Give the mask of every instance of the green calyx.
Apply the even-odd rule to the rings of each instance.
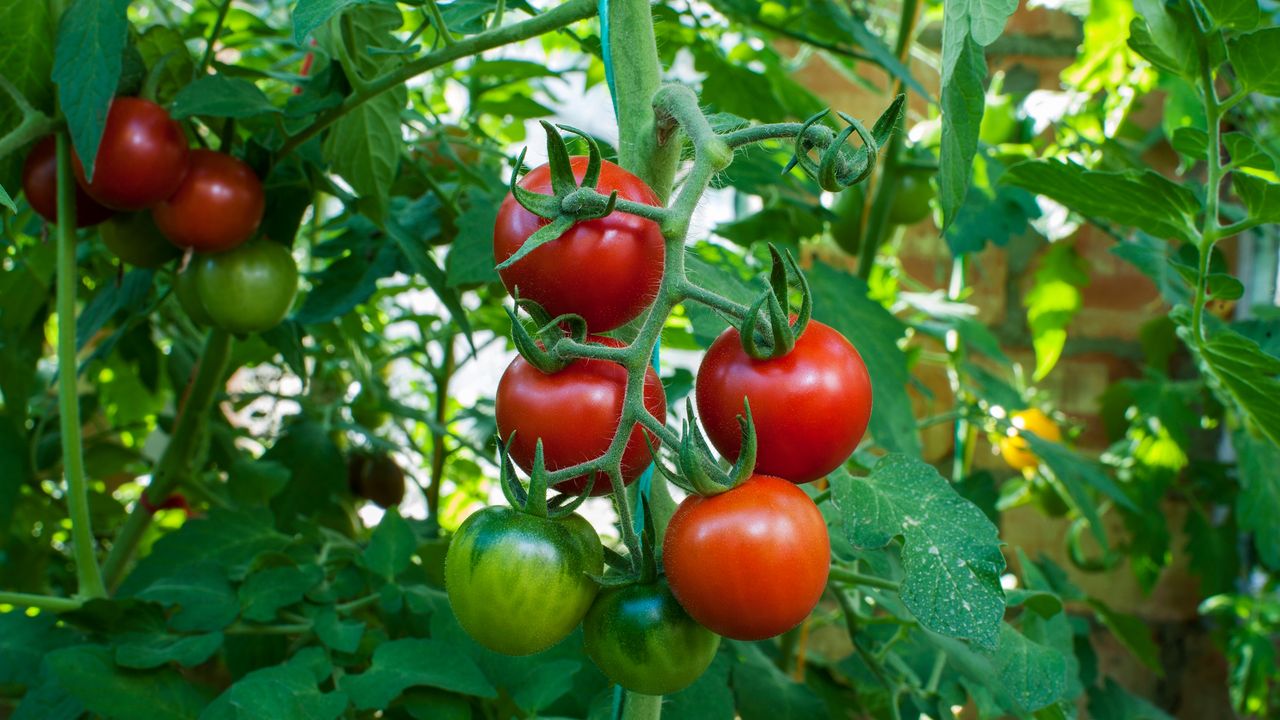
[[[705,497],[713,496],[733,489],[745,482],[753,475],[757,457],[757,439],[748,399],[744,397],[744,414],[737,416],[742,438],[741,448],[737,459],[728,471],[722,469],[694,419],[692,401],[686,401],[686,418],[683,423],[679,450],[677,454],[677,471],[667,468],[659,458],[651,442],[649,446],[656,467],[668,480],[685,489]]]
[[[794,348],[796,340],[803,334],[812,315],[812,294],[806,278],[799,268],[790,251],[781,251],[771,243],[772,268],[770,275],[770,289],[764,292],[749,309],[742,321],[739,334],[745,352],[754,359],[763,360],[784,356]],[[793,323],[790,316],[790,294],[793,284],[800,293],[800,303]],[[767,328],[761,328],[762,318],[767,324]]]
[[[559,495],[549,501],[548,497],[549,483],[549,473],[546,468],[542,440],[537,441],[534,460],[527,489],[522,484],[510,456],[509,449],[516,437],[514,431],[504,444],[499,438],[499,446],[501,457],[499,482],[505,498],[512,507],[524,513],[538,517],[557,519],[572,514],[590,495],[595,483],[595,474],[592,475],[582,493],[576,496]]]
[[[541,371],[548,374],[555,373],[567,366],[573,359],[560,356],[557,352],[557,346],[561,339],[569,338],[579,343],[585,342],[587,335],[586,321],[577,314],[565,314],[552,318],[535,302],[516,298],[515,308],[505,308],[511,322],[513,343],[521,356]],[[516,313],[520,308],[524,309],[539,326],[531,333]]]
[[[555,126],[545,121],[540,121],[547,136],[547,146],[553,195],[546,195],[529,191],[518,184],[519,170],[523,167],[526,150],[522,150],[516,162],[510,185],[511,194],[528,211],[551,222],[532,234],[516,252],[497,266],[498,270],[506,269],[541,246],[557,239],[577,222],[604,217],[613,212],[618,201],[616,190],[606,197],[595,191],[599,181],[602,160],[599,147],[591,137],[582,131],[566,125]],[[584,139],[588,146],[588,162],[581,184],[575,179],[567,146],[556,127]]]

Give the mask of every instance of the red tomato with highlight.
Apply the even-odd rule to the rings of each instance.
[[[816,480],[843,464],[857,447],[866,430],[872,407],[872,388],[867,369],[856,349],[837,330],[811,319],[792,351],[782,357],[756,361],[743,350],[738,331],[731,327],[712,344],[702,362],[695,382],[698,413],[715,448],[728,459],[737,459],[742,438],[736,417],[743,413],[743,398],[748,397],[759,444],[755,471],[800,483]]]
[[[559,238],[533,252],[499,274],[508,291],[538,303],[553,316],[572,312],[584,317],[591,332],[603,332],[619,327],[640,315],[655,299],[662,275],[664,260],[664,240],[658,225],[650,220],[616,211],[605,217],[575,224]],[[495,258],[499,264],[513,255],[535,231],[550,222],[523,208],[510,193],[499,208],[494,235]],[[603,161],[597,191],[606,195],[616,190],[619,198],[655,206],[662,204],[653,191],[640,179],[609,161]],[[550,166],[544,165],[532,170],[520,182],[521,187],[537,193],[551,194]],[[570,159],[574,174],[580,183],[589,159],[581,156]]]
[[[161,105],[140,98],[120,97],[112,101],[94,164],[93,181],[86,183],[83,166],[78,156],[72,159],[78,180],[88,193],[103,205],[119,210],[138,210],[152,206],[172,195],[187,172],[190,153],[182,128]]]
[[[508,447],[513,461],[527,472],[532,468],[537,441],[542,439],[546,469],[553,471],[597,458],[605,453],[617,430],[622,410],[626,383],[626,370],[618,364],[599,360],[576,360],[556,373],[544,373],[518,355],[501,377],[496,394],[496,417],[498,432],[505,443],[515,431],[515,441]],[[651,458],[642,428],[637,424],[633,429],[624,451],[621,467],[624,484],[630,484],[650,465]],[[646,370],[643,394],[645,407],[661,421],[666,422],[666,393],[652,368]],[[555,489],[570,494],[581,493],[590,478],[584,475],[558,484]],[[613,489],[609,477],[599,476],[593,485],[592,496],[605,495]],[[591,342],[617,347],[622,344],[610,338],[592,337]],[[660,445],[658,439],[648,432],[655,449]]]
[[[189,172],[174,194],[153,209],[153,216],[162,233],[177,246],[207,253],[223,252],[237,247],[252,237],[258,228],[263,216],[265,204],[263,188],[260,180],[249,166],[230,155],[208,150],[192,150]]]
[[[38,214],[51,223],[57,223],[57,173],[56,138],[51,135],[37,141],[25,160],[22,173],[22,185],[27,201]],[[84,227],[101,223],[113,215],[114,211],[100,204],[87,194],[81,186],[76,184],[76,227]]]
[[[830,543],[824,518],[815,503],[798,486],[776,477],[756,474],[735,489],[710,497],[692,495],[684,500],[670,520],[663,543],[663,562],[671,590],[690,616],[714,632],[727,638],[754,641],[776,636],[798,625],[813,611],[825,588],[830,564]]]

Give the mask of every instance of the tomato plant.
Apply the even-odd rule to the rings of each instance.
[[[200,303],[213,324],[229,331],[242,334],[268,330],[283,321],[293,303],[298,287],[298,269],[287,247],[268,240],[262,240],[225,252],[198,257],[195,286]]]
[[[129,264],[145,268],[153,268],[158,267],[178,257],[180,253],[159,231],[149,213],[145,212],[121,214],[105,222],[99,230],[103,244],[120,260]]]
[[[142,98],[120,97],[111,101],[95,158],[92,180],[87,179],[83,164],[77,154],[74,160],[77,180],[90,196],[105,206],[119,210],[139,210],[153,206],[170,197],[177,189],[188,171],[189,159],[187,139],[181,127],[163,107]]]
[[[491,507],[470,516],[452,539],[446,560],[445,581],[450,603],[460,623],[477,642],[494,651],[512,655],[525,655],[541,651],[563,640],[581,622],[599,591],[589,574],[600,574],[604,568],[601,544],[593,528],[580,516],[572,514],[558,519],[531,516],[508,508]]]
[[[171,195],[153,208],[154,221],[166,238],[179,247],[206,253],[216,253],[233,249],[252,237],[259,227],[264,211],[264,196],[261,183],[250,167],[236,158],[219,152],[197,149],[190,153],[189,171]]]
[[[930,173],[926,171],[911,170],[901,174],[897,181],[897,187],[889,213],[890,222],[902,225],[909,225],[922,221],[931,214],[931,202],[934,196],[934,192],[929,180]]]
[[[738,330],[728,329],[710,346],[699,369],[696,388],[698,410],[712,442],[727,458],[737,458],[741,440],[735,417],[742,412],[744,398],[749,401],[760,445],[755,469],[799,483],[816,480],[842,465],[861,441],[872,411],[871,380],[857,350],[834,329],[812,320],[796,340],[794,349],[781,357],[758,360],[745,353]]]
[[[57,195],[56,140],[52,135],[38,141],[32,148],[25,159],[22,172],[22,189],[27,201],[35,211],[49,222],[57,222]],[[75,198],[77,227],[84,227],[101,223],[113,215],[114,211],[98,203],[77,184]]]
[[[502,281],[509,291],[539,304],[552,315],[571,313],[582,316],[592,332],[606,332],[633,320],[655,299],[662,272],[664,245],[660,229],[652,220],[616,212],[601,218],[575,223],[568,231],[501,271]],[[494,253],[499,263],[512,257],[546,221],[523,207],[510,194],[501,204],[494,229]],[[619,198],[648,205],[659,205],[658,198],[643,181],[614,164],[604,160],[595,189],[603,193],[617,192]],[[551,167],[543,165],[527,173],[519,185],[530,192],[545,193],[551,189]],[[587,168],[587,158],[579,156],[571,160],[575,180],[581,182]],[[562,282],[565,276],[578,278],[574,283]]]
[[[347,475],[348,485],[352,493],[369,500],[385,509],[400,505],[405,495],[405,474],[393,457],[386,453],[359,451],[350,454],[347,460]]]

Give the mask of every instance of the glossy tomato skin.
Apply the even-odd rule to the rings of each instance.
[[[509,448],[512,459],[527,472],[532,468],[538,438],[543,441],[545,467],[553,471],[591,460],[605,453],[616,431],[622,409],[626,383],[626,370],[618,364],[599,360],[577,360],[556,373],[543,373],[518,355],[503,374],[496,393],[496,416],[499,435],[506,442],[515,431],[515,437]],[[629,484],[649,466],[651,459],[642,428],[637,424],[633,429],[622,458],[623,484]],[[666,417],[666,393],[652,368],[646,370],[643,395],[646,408],[663,423]],[[581,476],[558,484],[555,489],[572,494],[581,493],[589,478]],[[613,489],[608,477],[598,477],[591,495],[605,495]],[[622,344],[610,338],[592,337],[593,342],[617,347]],[[650,434],[654,447],[658,447],[658,439]]]
[[[153,211],[156,223],[164,235],[175,245],[206,253],[221,252],[233,249],[252,237],[261,223],[265,206],[264,194],[261,182],[248,165],[230,155],[208,150],[198,149],[191,152],[190,170],[172,196],[156,206]]]
[[[201,304],[214,324],[233,333],[244,334],[268,330],[281,322],[291,307],[298,288],[298,270],[288,248],[267,239],[237,247],[233,251],[198,257],[199,266],[196,277],[196,287]]]
[[[95,161],[93,181],[86,183],[83,165],[78,157],[72,158],[78,180],[93,197],[105,206],[120,210],[139,210],[153,206],[172,195],[187,173],[190,156],[186,138],[180,125],[159,105],[141,98],[119,97],[112,101]]]
[[[815,607],[826,585],[830,560],[830,543],[825,522],[817,505],[797,486],[779,478],[756,474],[736,488],[712,497],[690,496],[683,501],[671,519],[664,538],[663,561],[673,594],[696,621],[722,636],[742,640],[760,640],[781,634],[802,622]]]
[[[617,211],[603,218],[577,223],[558,239],[540,248],[499,274],[508,291],[537,302],[553,316],[569,313],[581,314],[591,332],[604,332],[619,327],[640,315],[655,299],[663,271],[664,241],[657,223]],[[510,193],[500,206],[495,226],[494,245],[496,261],[500,263],[515,253],[530,235],[549,222],[524,209]],[[662,204],[645,182],[612,163],[603,160],[597,191],[607,195],[616,189],[619,198],[655,206]],[[520,182],[521,186],[536,193],[551,193],[550,167],[545,165],[532,170]],[[571,158],[574,175],[580,182],[587,165],[587,157]]]
[[[118,215],[102,225],[99,232],[104,245],[118,258],[124,262],[141,268],[156,268],[180,256],[181,252],[170,243],[166,239],[159,231],[149,213],[145,212]]]
[[[403,501],[405,493],[405,474],[393,457],[384,452],[357,451],[348,456],[348,487],[354,495],[367,499],[385,509],[397,506]]]
[[[1011,418],[1012,424],[1020,430],[1033,433],[1042,439],[1054,442],[1060,442],[1062,438],[1060,427],[1051,418],[1038,408],[1030,408],[1014,414]],[[999,444],[1001,456],[1010,467],[1017,470],[1024,470],[1038,467],[1040,460],[1031,449],[1027,440],[1019,435],[1002,437]]]
[[[677,601],[664,578],[651,582],[603,589],[583,621],[585,651],[601,671],[612,681],[630,691],[651,695],[667,695],[686,688],[702,675],[713,660],[721,638],[696,622]]]
[[[736,459],[742,441],[736,417],[743,413],[743,398],[748,397],[758,439],[757,472],[801,483],[815,480],[843,464],[856,448],[866,429],[872,407],[872,387],[866,367],[856,349],[837,331],[812,319],[790,353],[777,359],[754,360],[742,348],[738,331],[731,327],[712,344],[700,365],[695,388],[699,415],[715,448],[727,458]]]
[[[37,142],[25,159],[22,174],[22,185],[27,201],[38,214],[51,223],[57,223],[57,173],[56,138],[50,135]],[[114,214],[113,210],[102,205],[87,194],[81,186],[76,184],[76,227],[86,227],[103,222]]]
[[[468,517],[453,537],[445,559],[445,585],[451,606],[462,627],[480,644],[496,652],[512,655],[529,655],[549,648],[568,636],[581,621],[597,595],[598,585],[588,575],[600,575],[603,570],[603,549],[597,534],[586,520],[575,514],[559,519],[540,518],[506,507],[488,507]]]

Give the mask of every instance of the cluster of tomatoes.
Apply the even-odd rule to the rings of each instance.
[[[257,232],[266,204],[261,181],[247,164],[228,154],[205,149],[190,149],[182,126],[161,106],[142,98],[120,97],[112,100],[89,181],[79,156],[71,158],[76,177],[76,226],[81,227],[102,224],[101,239],[121,260],[142,267],[158,267],[189,250],[197,254],[175,278],[175,294],[193,320],[238,333],[263,331],[279,323],[289,310],[297,290],[297,269],[286,246],[267,241],[248,242]],[[23,189],[30,206],[48,221],[57,221],[57,165],[55,137],[41,139],[28,154],[23,171]]]
[[[525,508],[487,507],[468,518],[453,539],[446,560],[446,590],[461,624],[482,646],[518,656],[543,651],[583,625],[586,652],[610,679],[635,693],[669,695],[691,684],[710,665],[722,637],[754,641],[784,633],[804,621],[819,601],[828,580],[830,545],[823,513],[798,485],[821,478],[847,461],[864,434],[871,410],[871,382],[855,347],[832,328],[810,320],[786,355],[762,360],[747,355],[737,329],[730,328],[714,342],[701,363],[696,382],[696,406],[713,445],[726,459],[735,460],[743,448],[738,416],[749,401],[757,443],[755,472],[737,485],[685,499],[670,520],[661,544],[663,572],[620,585],[604,575],[604,549],[594,529],[579,515],[551,510],[532,496]],[[606,333],[638,317],[654,301],[663,275],[664,239],[655,222],[615,211],[601,218],[577,222],[557,239],[541,246],[500,272],[508,290],[543,307],[554,317],[568,312],[583,317],[590,333]],[[496,396],[497,426],[511,459],[526,471],[533,470],[539,441],[542,465],[551,472],[603,457],[619,428],[627,379],[623,366],[604,360],[578,358],[556,372],[545,372],[518,356],[504,372]],[[496,260],[502,263],[546,222],[508,196],[499,210],[494,240]],[[596,190],[657,207],[659,199],[639,178],[604,161]],[[659,440],[638,425],[631,430],[621,461],[621,481],[631,483],[652,462],[648,445]],[[644,380],[643,405],[663,423],[667,398],[651,368]],[[545,194],[552,189],[549,167],[533,169],[520,183],[525,189]],[[555,488],[570,495],[586,491],[589,477],[563,481]],[[612,483],[598,476],[591,485],[593,495],[611,491]],[[580,183],[588,160],[578,156],[570,163]],[[617,347],[617,340],[592,334],[587,342]]]

